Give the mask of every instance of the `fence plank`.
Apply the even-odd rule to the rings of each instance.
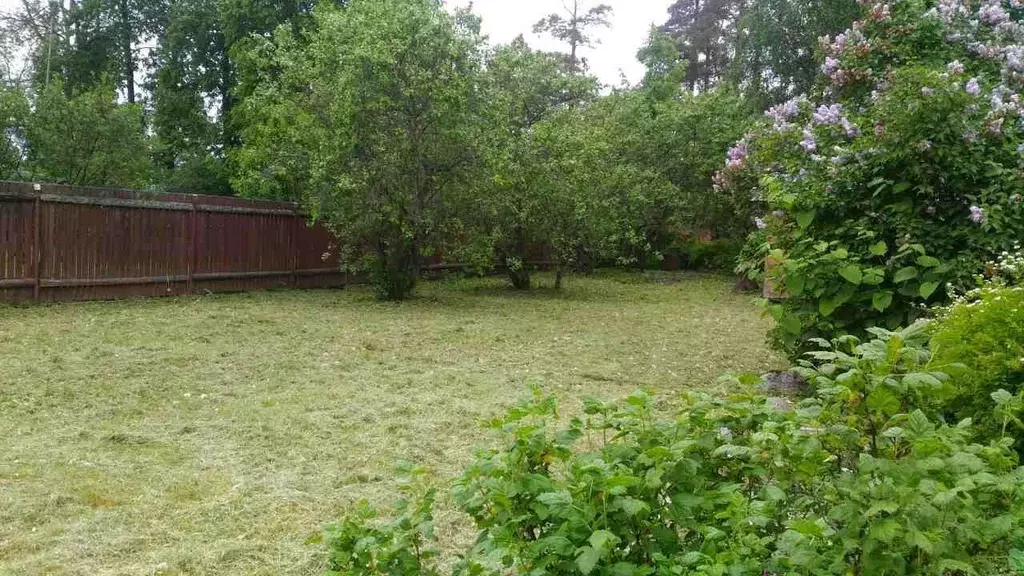
[[[32,253],[30,257],[32,269],[33,285],[33,300],[38,302],[40,294],[40,284],[42,257],[42,247],[40,237],[41,200],[37,196],[33,203],[33,236]]]

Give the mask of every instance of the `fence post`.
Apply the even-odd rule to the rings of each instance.
[[[41,208],[41,200],[38,193],[33,202],[33,233],[32,256],[33,296],[33,300],[38,302],[40,298],[41,270],[42,264],[42,248],[40,240]]]
[[[293,211],[292,220],[292,224],[290,227],[290,254],[292,273],[292,284],[293,288],[297,287],[298,255],[297,244],[298,228],[302,223],[297,209]]]
[[[197,246],[198,236],[197,231],[198,219],[196,206],[195,203],[196,199],[193,195],[191,199],[191,212],[189,228],[188,262],[187,267],[187,294],[192,294],[194,291],[194,280],[197,256]]]

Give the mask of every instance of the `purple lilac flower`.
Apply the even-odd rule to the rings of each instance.
[[[817,144],[813,132],[810,127],[805,127],[803,131],[803,138],[799,145],[804,149],[804,151],[809,153],[817,151]]]
[[[1017,147],[1017,152],[1023,154],[1024,154],[1024,144],[1019,144]]]
[[[958,75],[963,74],[964,70],[964,66],[959,60],[955,60],[947,65],[947,70],[949,74],[954,75]]]
[[[821,67],[822,72],[826,75],[830,76],[839,69],[840,63],[838,59],[832,56],[826,56],[824,63]]]
[[[930,96],[934,93],[934,89],[931,88],[926,86],[927,87],[922,87],[921,90],[922,95],[926,96]]]
[[[977,78],[972,78],[966,83],[965,89],[968,94],[976,96],[980,94],[981,90],[979,82]]]
[[[778,218],[782,218],[786,215],[785,211],[781,210],[776,210],[772,212],[772,215]]]
[[[771,107],[765,114],[774,120],[774,126],[777,131],[782,131],[790,129],[793,125],[788,121],[799,115],[799,104],[807,99],[802,96],[791,99],[782,104]]]
[[[765,221],[761,218],[757,216],[754,220],[754,222],[757,228],[761,230],[765,229],[767,225]]]
[[[746,140],[740,140],[736,145],[729,149],[727,155],[727,166],[731,168],[738,168],[744,165],[748,157],[748,150]]]
[[[837,103],[837,104],[819,106],[812,116],[812,121],[817,124],[826,125],[834,125],[839,123],[842,116],[842,105]]]
[[[846,134],[847,138],[854,138],[860,135],[861,131],[859,127],[855,124],[849,121],[847,118],[843,117],[840,121],[842,128]]]
[[[988,124],[989,131],[993,134],[1000,135],[1002,131],[1004,120],[1004,118],[1001,117],[990,120]]]
[[[976,224],[979,224],[985,221],[986,217],[984,210],[976,205],[972,205],[970,208],[970,220]]]
[[[1010,70],[1017,72],[1024,72],[1024,46],[1011,46],[1006,49],[1006,55],[1007,65]]]
[[[992,25],[999,25],[1010,21],[1010,14],[1002,7],[1001,3],[997,0],[988,2],[980,8],[978,13],[979,17],[982,21]]]
[[[958,16],[967,16],[967,10],[960,0],[939,0],[936,9],[941,19],[946,23],[950,23]]]

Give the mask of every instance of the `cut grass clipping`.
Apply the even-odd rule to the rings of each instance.
[[[722,372],[772,369],[781,363],[764,345],[768,326],[750,296],[733,292],[727,279],[686,274],[606,275],[571,279],[563,292],[513,293],[498,279],[423,283],[417,299],[399,304],[376,303],[367,290],[266,293],[26,307],[0,308],[0,574],[287,574],[319,574],[323,550],[303,543],[360,498],[386,508],[394,496],[393,463],[402,459],[428,466],[440,481],[454,477],[471,458],[473,449],[494,439],[478,423],[501,412],[532,385],[557,395],[564,410],[576,410],[583,395],[618,398],[644,386],[668,403],[685,387],[710,387]],[[443,502],[438,535],[455,546],[471,536],[459,515]]]

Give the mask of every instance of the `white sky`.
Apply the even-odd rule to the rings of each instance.
[[[592,72],[605,84],[619,85],[620,71],[634,84],[643,77],[644,68],[636,59],[636,53],[646,39],[651,24],[662,24],[667,18],[667,10],[674,0],[583,0],[586,9],[602,2],[613,7],[612,28],[597,30],[594,35],[600,42],[594,49],[582,50],[581,55],[589,60]],[[554,12],[563,12],[562,0],[472,0],[473,10],[483,18],[483,30],[490,38],[492,43],[506,43],[522,33],[532,47],[547,50],[565,50],[564,46],[547,37],[539,37],[532,34],[533,24],[548,14]],[[20,4],[20,0],[0,0],[0,11],[8,11]],[[449,6],[467,6],[471,0],[446,0]]]
[[[606,84],[619,85],[621,70],[631,82],[635,83],[642,79],[645,68],[636,60],[636,54],[645,41],[652,24],[662,25],[668,18],[667,10],[674,0],[583,0],[584,9],[602,3],[610,5],[613,9],[611,28],[595,30],[593,36],[601,41],[595,48],[582,51],[581,55],[588,59],[592,72]],[[534,36],[532,32],[533,24],[552,12],[565,13],[561,0],[447,0],[448,6],[465,6],[472,3],[474,12],[482,16],[483,33],[489,35],[492,43],[507,43],[521,33],[533,48],[548,50],[566,50],[565,46],[547,37]]]

